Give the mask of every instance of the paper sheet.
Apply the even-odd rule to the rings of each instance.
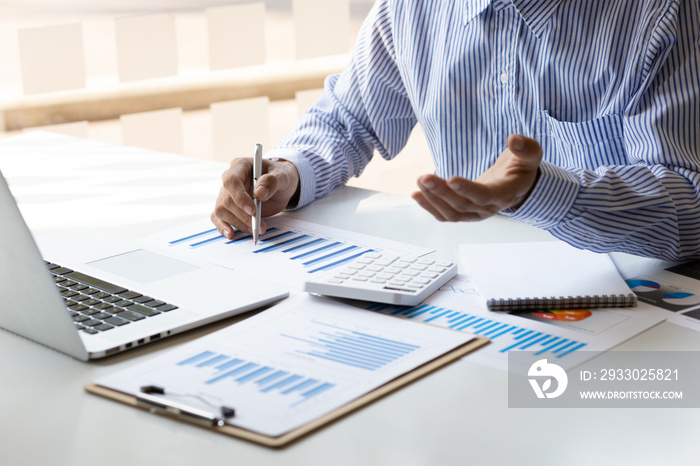
[[[235,408],[236,412],[231,424],[271,436],[278,436],[322,416],[403,374],[473,339],[472,335],[400,320],[309,295],[299,295],[253,317],[166,353],[151,360],[98,380],[97,384],[134,395],[145,385],[156,385],[172,391],[198,395],[210,401]],[[172,397],[178,401],[211,412],[211,407],[187,397]]]
[[[170,248],[173,252],[225,267],[244,271],[254,276],[299,290],[303,289],[303,283],[307,278],[339,266],[367,252],[378,251],[399,255],[421,256],[433,251],[426,248],[347,231],[284,217],[273,217],[266,220],[268,231],[260,237],[257,247],[253,245],[252,236],[238,231],[231,242],[219,234],[210,221],[206,220],[163,232],[143,240],[160,247]]]
[[[518,314],[506,314],[488,310],[485,300],[479,293],[473,281],[466,275],[460,274],[419,306],[407,307],[373,304],[368,308],[382,313],[485,336],[491,339],[491,343],[479,351],[466,356],[467,360],[503,370],[509,370],[507,352],[523,350],[538,352],[536,358],[549,358],[567,370],[590,358],[592,352],[608,350],[664,320],[665,316],[658,309],[641,302],[636,308],[529,312]],[[526,372],[530,365],[509,369],[518,372]],[[530,364],[538,360],[533,358]]]
[[[581,250],[560,241],[546,241],[527,243],[498,243],[461,245],[460,250],[464,266],[462,271],[468,273],[477,285],[481,294],[487,299],[519,302],[534,299],[552,300],[561,297],[574,300],[587,297],[604,297],[631,296],[634,300],[634,295],[621,277],[612,260],[607,254],[597,254],[590,251]]]
[[[681,263],[624,255],[615,255],[615,261],[629,287],[637,294],[639,301],[655,306],[659,311],[665,315],[667,321],[700,332],[700,261]]]

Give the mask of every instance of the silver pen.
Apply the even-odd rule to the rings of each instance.
[[[256,144],[253,159],[253,193],[257,184],[258,180],[262,175],[262,144]],[[255,215],[252,216],[252,228],[254,244],[257,245],[259,234],[261,218],[261,202],[253,195],[255,207]]]

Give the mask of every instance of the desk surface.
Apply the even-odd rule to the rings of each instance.
[[[646,464],[698,464],[696,443],[700,430],[696,409],[508,409],[507,404],[507,373],[461,360],[316,432],[283,450],[273,450],[150,414],[85,393],[82,387],[88,382],[237,321],[245,316],[231,319],[98,362],[83,363],[0,330],[0,463],[4,465],[33,465],[216,464],[224,462],[248,465],[265,464],[343,465],[374,464],[430,465],[441,464],[531,464],[535,465]],[[219,188],[222,164],[39,133],[0,142],[0,169],[5,175],[32,230],[39,233],[76,225],[103,227],[135,238],[208,216]],[[473,242],[549,240],[547,233],[499,217],[477,224],[440,224],[405,197],[344,187],[308,207],[289,215],[299,219],[432,247],[445,257],[455,257],[458,244]],[[617,347],[628,350],[700,350],[698,333],[665,322]],[[76,213],[68,213],[68,207],[76,207]]]

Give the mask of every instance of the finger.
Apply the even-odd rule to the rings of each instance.
[[[433,175],[427,175],[419,179],[419,186],[427,201],[434,206],[447,221],[461,221],[475,213],[481,214],[482,206],[473,202],[468,191],[464,192],[465,196],[463,196],[450,187],[446,181]]]
[[[256,199],[264,202],[275,196],[280,189],[281,184],[280,179],[281,177],[279,173],[271,172],[260,177],[254,189],[254,195]]]
[[[231,240],[233,236],[233,227],[229,223],[221,220],[215,212],[212,212],[210,218],[212,222],[221,235]]]
[[[255,206],[252,197],[252,163],[246,159],[236,159],[231,163],[231,168],[222,174],[222,180],[224,188],[235,205],[251,216],[255,214]]]
[[[445,204],[453,209],[462,210],[465,208],[464,204],[466,199],[453,189],[445,180],[433,175],[426,175],[418,179],[418,184],[420,188],[435,205]],[[437,202],[438,198],[443,202]]]
[[[511,134],[508,139],[507,142],[508,147],[515,155],[531,164],[539,164],[542,157],[542,150],[540,145],[537,140],[518,134]]]
[[[212,222],[220,233],[228,239],[232,239],[235,231],[242,231],[252,235],[252,216],[248,215],[240,209],[235,206],[224,207],[223,205],[217,203],[215,210],[211,215]],[[265,233],[267,229],[265,221],[261,219],[259,232],[261,235]]]
[[[443,222],[447,221],[443,215],[427,200],[422,191],[417,191],[419,192],[414,192],[411,196],[420,206],[431,214],[435,218],[439,221]]]
[[[445,222],[452,221],[457,222],[455,221],[473,222],[482,220],[491,216],[493,214],[484,214],[478,211],[460,212],[455,212],[448,217],[444,215],[444,210],[437,207],[429,200],[426,198],[425,193],[420,191],[418,192],[414,192],[411,197],[423,208],[433,215],[438,221]]]
[[[260,177],[254,189],[254,194],[256,198],[262,201],[267,201],[279,193],[289,190],[292,182],[288,168],[284,165],[280,163],[269,161],[264,161],[263,171],[266,173]]]
[[[434,206],[447,221],[471,221],[482,220],[496,214],[500,209],[496,199],[491,191],[486,185],[473,182],[467,179],[456,176],[451,177],[447,182],[433,175],[427,175],[418,179],[425,199]]]
[[[454,191],[456,195],[465,200],[470,202],[474,207],[478,206],[482,208],[489,205],[493,198],[493,193],[482,184],[474,182],[465,178],[453,176],[447,182],[447,186]]]
[[[229,231],[230,234],[224,234],[224,230],[227,225],[237,230],[247,231],[251,232],[251,216],[246,213],[235,204],[226,191],[222,189],[214,210],[212,214],[212,220],[221,234],[231,239],[234,230]],[[214,221],[216,218],[219,222]]]

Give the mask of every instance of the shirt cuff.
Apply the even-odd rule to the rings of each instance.
[[[544,229],[550,229],[558,225],[566,216],[573,206],[581,187],[580,181],[576,175],[564,169],[541,161],[539,179],[528,199],[514,212],[502,212],[509,215],[512,219]]]
[[[312,202],[315,197],[316,181],[315,173],[311,164],[300,152],[290,149],[275,149],[265,154],[265,158],[270,159],[283,159],[290,162],[296,166],[299,175],[300,191],[300,195],[298,204],[292,208],[294,209],[302,207]]]

